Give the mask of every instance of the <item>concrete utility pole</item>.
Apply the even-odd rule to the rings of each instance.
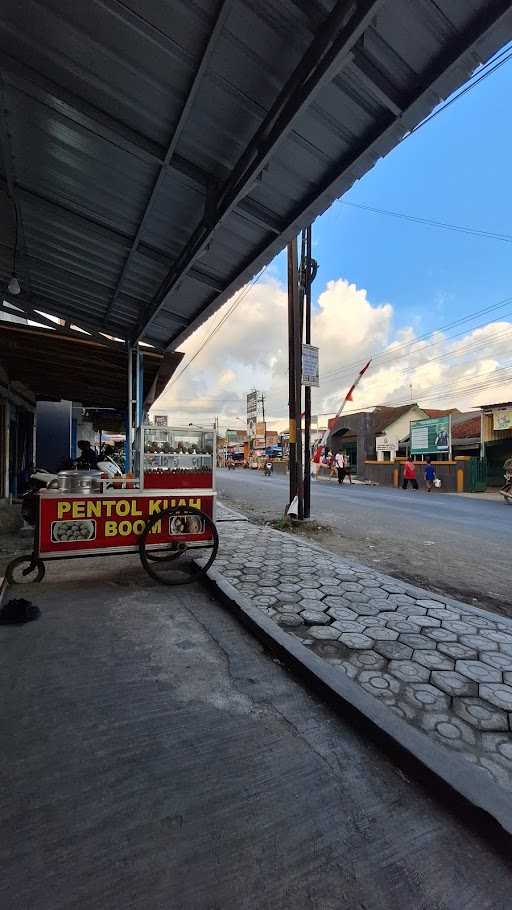
[[[295,326],[298,294],[297,279],[297,241],[294,237],[288,244],[288,317],[289,379],[289,500],[290,504],[297,494],[297,471],[296,448],[297,437],[296,428],[296,390],[295,369],[296,365],[295,350]]]
[[[305,421],[304,454],[303,460],[302,427],[302,353],[304,318],[306,331],[306,343],[311,344],[311,285],[317,270],[317,265],[311,256],[311,225],[302,232],[300,268],[298,274],[297,267],[297,240],[292,240],[288,245],[288,322],[289,344],[289,452],[290,504],[296,495],[298,499],[298,518],[310,517],[310,458],[311,414],[311,390],[309,386],[305,387],[305,397],[304,413]]]

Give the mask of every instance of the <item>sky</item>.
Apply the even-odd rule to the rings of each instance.
[[[319,346],[321,387],[313,392],[313,413],[324,415],[335,413],[359,369],[373,355],[373,363],[355,393],[350,410],[414,400],[433,407],[456,407],[468,411],[478,404],[512,399],[512,254],[512,181],[510,177],[512,66],[510,61],[400,144],[313,224],[313,253],[319,266],[313,289],[312,343]],[[256,387],[265,397],[266,415],[275,426],[286,426],[288,401],[286,252],[277,257],[182,376],[172,381],[154,408],[154,412],[170,414],[175,423],[187,419],[211,422],[217,415],[221,426],[242,427],[245,419],[245,393]],[[360,210],[347,202],[509,236],[509,241],[478,237]],[[230,301],[181,346],[187,362],[230,306]],[[486,307],[494,309],[454,326],[450,325]]]

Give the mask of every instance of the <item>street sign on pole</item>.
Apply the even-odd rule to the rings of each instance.
[[[313,345],[302,343],[302,385],[310,387],[319,387],[319,348]]]

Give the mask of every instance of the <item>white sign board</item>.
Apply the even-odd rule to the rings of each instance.
[[[319,387],[319,348],[309,344],[302,344],[302,385],[309,386]]]
[[[253,440],[256,435],[256,427],[258,411],[258,391],[254,391],[247,394],[247,436],[249,440]]]
[[[398,439],[395,437],[391,437],[386,435],[376,436],[376,451],[388,451],[393,452],[398,449]]]
[[[493,411],[493,430],[503,431],[512,429],[512,408],[505,409],[497,409]]]

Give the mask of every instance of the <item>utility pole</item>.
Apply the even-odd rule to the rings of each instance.
[[[260,400],[262,407],[262,416],[264,427],[264,444],[265,454],[266,456],[267,440],[267,432],[265,416],[265,396],[262,394],[259,400]]]
[[[289,503],[291,503],[297,494],[297,472],[296,449],[297,436],[296,429],[296,391],[295,368],[296,361],[295,354],[295,333],[296,301],[298,296],[297,277],[297,241],[294,237],[288,244],[287,250],[288,256],[288,353],[289,375],[289,451],[288,455],[289,465]]]
[[[305,386],[305,394],[304,413],[305,417],[304,428],[304,517],[309,519],[311,510],[311,468],[310,464],[311,450],[311,386]],[[311,268],[311,224],[306,228],[305,237],[305,260],[303,270],[305,305],[305,344],[311,344],[311,283],[312,279]]]
[[[302,355],[304,312],[304,301],[303,286],[305,251],[305,234],[303,230],[301,238],[301,253],[300,264],[294,294],[295,307],[294,324],[294,353],[295,363],[294,367],[295,389],[296,424],[296,457],[298,509],[298,520],[304,520],[304,473],[302,427]]]

